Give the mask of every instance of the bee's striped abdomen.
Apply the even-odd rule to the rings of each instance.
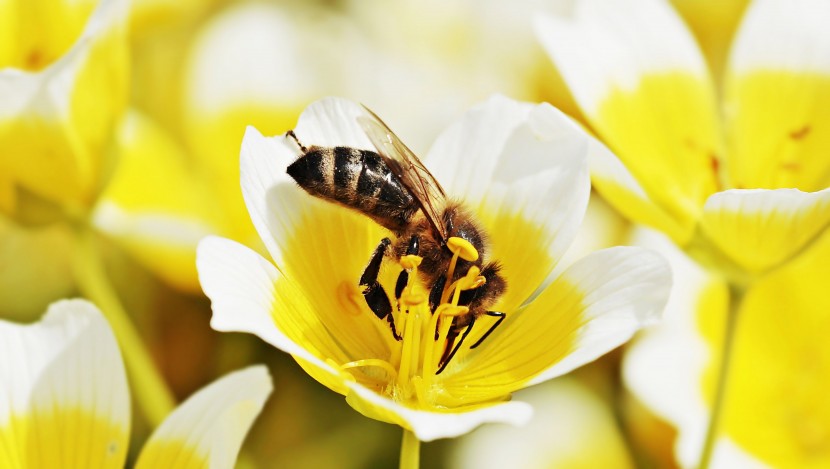
[[[373,219],[381,225],[397,233],[402,231],[407,225],[409,220],[419,208],[416,201],[391,171],[381,156],[374,152],[346,147],[312,147],[287,168],[287,172],[300,186],[310,194],[323,199],[341,204],[359,211]]]

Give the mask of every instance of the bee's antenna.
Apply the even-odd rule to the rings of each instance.
[[[299,140],[293,130],[288,130],[284,136],[289,137],[293,139],[303,153],[307,153],[307,149]]]

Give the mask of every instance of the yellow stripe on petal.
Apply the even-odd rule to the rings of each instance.
[[[356,360],[368,358],[389,358],[395,340],[387,323],[377,318],[367,305],[358,285],[361,276],[373,252],[382,238],[390,235],[384,229],[357,212],[314,199],[295,187],[282,187],[298,194],[288,199],[281,197],[282,201],[299,203],[303,210],[296,224],[283,242],[280,269],[293,285],[277,284],[277,295],[287,299],[298,294],[291,291],[299,288],[306,299],[309,310],[275,311],[275,320],[279,326],[296,340],[306,342],[309,348],[321,352],[319,356],[332,359],[339,365]],[[394,306],[393,288],[400,270],[396,263],[385,262],[379,280],[386,287],[390,300]]]
[[[122,468],[126,457],[128,436],[126,427],[95,415],[94,413],[76,408],[58,408],[12,417],[6,424],[0,424],[0,466],[10,469],[45,468],[83,468],[87,467],[106,468]]]
[[[80,300],[54,302],[41,322],[26,327],[0,320],[0,397],[0,467],[122,467],[126,457],[129,425],[129,399],[125,372],[114,336],[100,312],[90,303]]]
[[[186,469],[201,469],[209,467],[207,456],[200,453],[191,445],[185,440],[169,440],[149,445],[144,449],[136,466],[137,469],[167,468]]]
[[[733,261],[750,273],[760,273],[779,264],[796,255],[830,225],[830,189],[812,193],[803,192],[793,189],[730,191],[714,194],[707,202],[701,224],[703,232],[711,242]]]
[[[771,69],[755,71],[728,78],[726,90],[728,141],[727,165],[729,185],[736,188],[798,188],[805,191],[815,191],[830,186],[830,92],[830,74]]]
[[[205,467],[230,468],[235,465],[236,458],[245,436],[272,389],[271,381],[265,366],[257,366],[232,373],[218,380],[196,393],[178,407],[159,427],[153,434],[140,455],[136,465],[137,469],[170,468],[201,468]]]
[[[459,351],[456,363],[451,363],[438,379],[447,391],[440,402],[449,407],[467,403],[498,399],[526,386],[558,376],[593,360],[629,339],[640,327],[656,318],[667,301],[671,280],[667,263],[658,254],[639,248],[619,247],[596,252],[576,262],[529,304],[516,311],[508,311],[503,324],[476,349]]]
[[[323,330],[301,290],[274,267],[271,263],[249,248],[230,240],[216,237],[208,237],[200,243],[197,255],[197,266],[202,287],[212,303],[213,316],[210,323],[215,330],[253,333],[274,346],[290,354],[319,381],[337,392],[346,393],[342,374],[332,366],[307,337],[306,330],[318,333]],[[277,324],[278,315],[281,319]]]
[[[592,122],[602,138],[619,157],[655,202],[673,217],[677,224],[686,230],[693,226],[707,197],[718,189],[717,172],[722,153],[717,128],[717,122],[712,89],[707,81],[697,76],[681,72],[645,75],[634,90],[616,88],[603,100]]]

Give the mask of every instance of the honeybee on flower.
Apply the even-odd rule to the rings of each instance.
[[[428,302],[432,285],[423,285],[418,275],[407,275],[406,310],[393,312],[401,340],[391,333],[388,322],[369,307],[358,281],[379,241],[394,234],[358,212],[309,196],[285,171],[304,154],[303,149],[342,147],[382,153],[360,124],[368,112],[355,102],[330,98],[313,103],[302,114],[292,136],[264,137],[250,127],[244,138],[241,153],[241,185],[249,213],[274,263],[238,243],[212,236],[201,242],[196,259],[202,285],[213,304],[212,326],[217,330],[251,332],[292,355],[312,377],[345,397],[350,405],[368,417],[400,425],[423,441],[460,435],[482,423],[492,421],[521,423],[530,416],[527,404],[508,402],[511,392],[557,376],[592,360],[627,340],[639,327],[655,318],[663,307],[670,284],[670,274],[662,258],[642,248],[614,248],[591,254],[556,276],[550,274],[572,240],[586,206],[590,188],[586,157],[591,146],[588,135],[550,105],[531,105],[496,96],[472,110],[440,136],[422,163],[453,199],[463,200],[489,237],[488,257],[498,260],[509,287],[490,308],[507,314],[499,328],[475,327],[443,370],[437,374],[456,312]],[[376,281],[388,292],[395,292],[402,269],[414,272],[419,261],[405,254],[381,259]],[[460,276],[469,288],[481,280],[472,267]]]

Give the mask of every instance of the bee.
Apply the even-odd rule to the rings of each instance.
[[[385,290],[378,281],[378,274],[385,258],[395,261],[408,254],[421,256],[422,260],[418,270],[420,278],[429,289],[429,309],[434,312],[440,303],[445,287],[463,276],[473,266],[479,267],[484,284],[460,293],[458,305],[469,307],[467,313],[453,317],[447,340],[436,374],[440,374],[458,351],[480,316],[496,317],[495,323],[469,348],[477,348],[505,319],[505,313],[489,310],[506,290],[507,285],[498,262],[485,262],[487,245],[485,232],[462,203],[448,199],[440,184],[416,156],[372,111],[364,107],[366,115],[359,116],[357,120],[377,151],[340,146],[330,147],[304,146],[291,130],[285,134],[294,140],[302,154],[287,168],[287,172],[301,188],[311,195],[360,212],[393,233],[395,239],[383,238],[373,253],[359,280],[366,303],[378,318],[387,321],[396,340],[402,340],[395,327],[392,305]],[[480,255],[472,262],[459,257],[451,279],[446,278],[453,254],[446,244],[451,237],[458,237],[470,242]],[[403,268],[396,282],[395,298],[399,300],[409,279],[409,272]]]

